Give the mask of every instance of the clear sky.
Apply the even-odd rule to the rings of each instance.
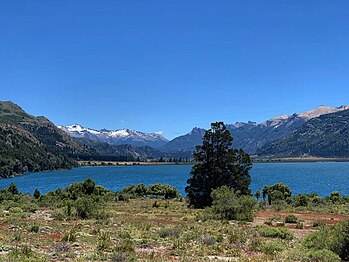
[[[64,125],[77,123],[96,129],[105,128],[110,129],[129,128],[147,132],[162,131],[169,138],[188,132],[195,126],[207,128],[212,121],[222,120],[228,123],[251,120],[259,122],[280,114],[290,114],[311,109],[322,104],[336,106],[349,103],[349,0],[294,0],[290,1],[272,0],[265,1],[161,0],[154,1],[112,0],[95,1],[83,0],[21,0],[0,0],[0,100],[10,100],[17,103],[30,113],[36,115],[45,115],[55,123]]]

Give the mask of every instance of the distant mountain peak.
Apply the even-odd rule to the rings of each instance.
[[[74,125],[62,126],[57,126],[61,129],[69,134],[70,136],[78,138],[87,138],[92,140],[105,142],[116,145],[127,144],[138,146],[146,146],[159,147],[164,145],[168,140],[160,134],[154,133],[146,133],[138,131],[127,129],[108,130],[106,129],[96,130],[89,128],[84,127],[78,124],[72,124]]]
[[[202,133],[206,131],[205,129],[197,127],[195,127],[187,134],[190,135],[191,135],[195,133]]]
[[[299,114],[298,115],[298,116],[306,119],[310,119],[318,117],[322,115],[333,113],[349,109],[349,106],[343,105],[339,107],[331,107],[323,105],[320,105],[320,106],[312,110]]]

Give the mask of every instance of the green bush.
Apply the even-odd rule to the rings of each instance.
[[[299,220],[297,216],[293,214],[290,214],[286,216],[284,220],[285,223],[294,223],[294,224],[298,223]]]
[[[33,193],[34,198],[39,199],[41,195],[40,191],[37,189],[35,189],[34,194]]]
[[[19,191],[16,185],[12,182],[11,183],[9,187],[8,186],[8,191],[12,194],[14,195],[19,194]]]
[[[116,196],[116,201],[120,201],[129,202],[130,198],[131,195],[127,193],[118,193]]]
[[[269,205],[271,205],[273,201],[280,200],[286,200],[290,198],[292,194],[292,192],[289,187],[282,183],[277,183],[277,184],[270,186],[265,186],[262,191],[263,198],[264,200],[267,196]]]
[[[12,213],[17,213],[15,214],[19,213],[23,213],[23,210],[19,207],[11,207],[10,209],[9,207],[9,212]]]
[[[35,224],[33,224],[30,228],[30,232],[37,233],[38,233],[39,229],[39,225]]]
[[[294,199],[294,205],[295,207],[304,206],[308,206],[309,202],[309,197],[307,195],[303,194],[301,194],[297,195]]]
[[[214,216],[219,219],[228,220],[233,220],[252,221],[254,217],[254,213],[253,212],[256,208],[258,203],[256,199],[252,197],[248,196],[238,196],[236,193],[226,186],[221,187],[212,191],[211,196],[213,200],[211,209],[210,209]]]
[[[149,188],[144,185],[145,184],[140,184],[136,186],[135,185],[131,185],[125,188],[121,191],[118,194],[119,197],[124,194],[128,194],[130,198],[135,198],[148,196],[155,197],[162,197],[166,199],[170,199],[177,198],[179,197],[179,193],[177,189],[168,185],[165,185],[157,183],[158,184],[152,184]]]
[[[349,260],[349,221],[344,221],[339,223],[332,227],[324,226],[326,227],[321,227],[319,231],[311,233],[305,238],[303,242],[304,246],[310,249],[319,250],[327,249],[333,252],[338,255],[341,259],[345,261]]]
[[[260,251],[264,253],[269,255],[273,255],[277,253],[281,252],[286,249],[285,245],[282,242],[273,240],[270,240],[263,243],[262,244],[260,248]]]
[[[277,238],[290,240],[294,237],[292,233],[288,230],[284,228],[276,228],[265,226],[259,226],[257,230],[260,235],[264,237],[273,238]]]
[[[76,200],[75,205],[77,216],[82,219],[88,219],[93,217],[96,211],[96,205],[91,198],[87,197],[82,197],[84,198],[78,198],[80,199]]]
[[[325,249],[321,249],[323,250],[312,250],[307,253],[307,255],[309,259],[309,261],[314,262],[340,262],[341,260],[339,256],[333,252],[329,250]]]

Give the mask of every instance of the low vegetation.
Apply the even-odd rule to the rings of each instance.
[[[275,211],[273,206],[251,196],[241,196],[227,187],[218,188],[212,192],[212,206],[205,209],[193,209],[188,207],[187,201],[181,199],[176,189],[166,185],[132,185],[118,192],[113,192],[95,184],[94,180],[88,179],[81,183],[75,183],[64,189],[59,189],[45,194],[35,191],[35,196],[19,193],[15,183],[0,191],[0,259],[7,261],[168,261],[174,260],[185,261],[308,261],[334,261],[349,260],[349,223],[345,221],[320,221],[314,212],[312,222],[302,218],[308,214],[297,211],[299,196],[292,197],[281,211]],[[340,210],[347,205],[347,198],[334,193],[327,197],[318,197],[324,208],[329,205]],[[313,197],[306,195],[309,208]],[[296,228],[303,223],[304,228]]]

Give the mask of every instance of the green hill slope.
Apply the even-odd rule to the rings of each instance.
[[[292,134],[264,146],[256,153],[260,156],[281,157],[294,157],[307,156],[339,158],[349,157],[349,110],[334,113],[320,116],[320,117],[310,120],[295,130]]]
[[[71,168],[76,165],[74,158],[81,154],[88,154],[92,150],[86,146],[81,145],[72,139],[47,119],[43,117],[35,117],[28,114],[17,105],[11,102],[0,102],[0,177],[6,177],[13,176],[28,172]]]

